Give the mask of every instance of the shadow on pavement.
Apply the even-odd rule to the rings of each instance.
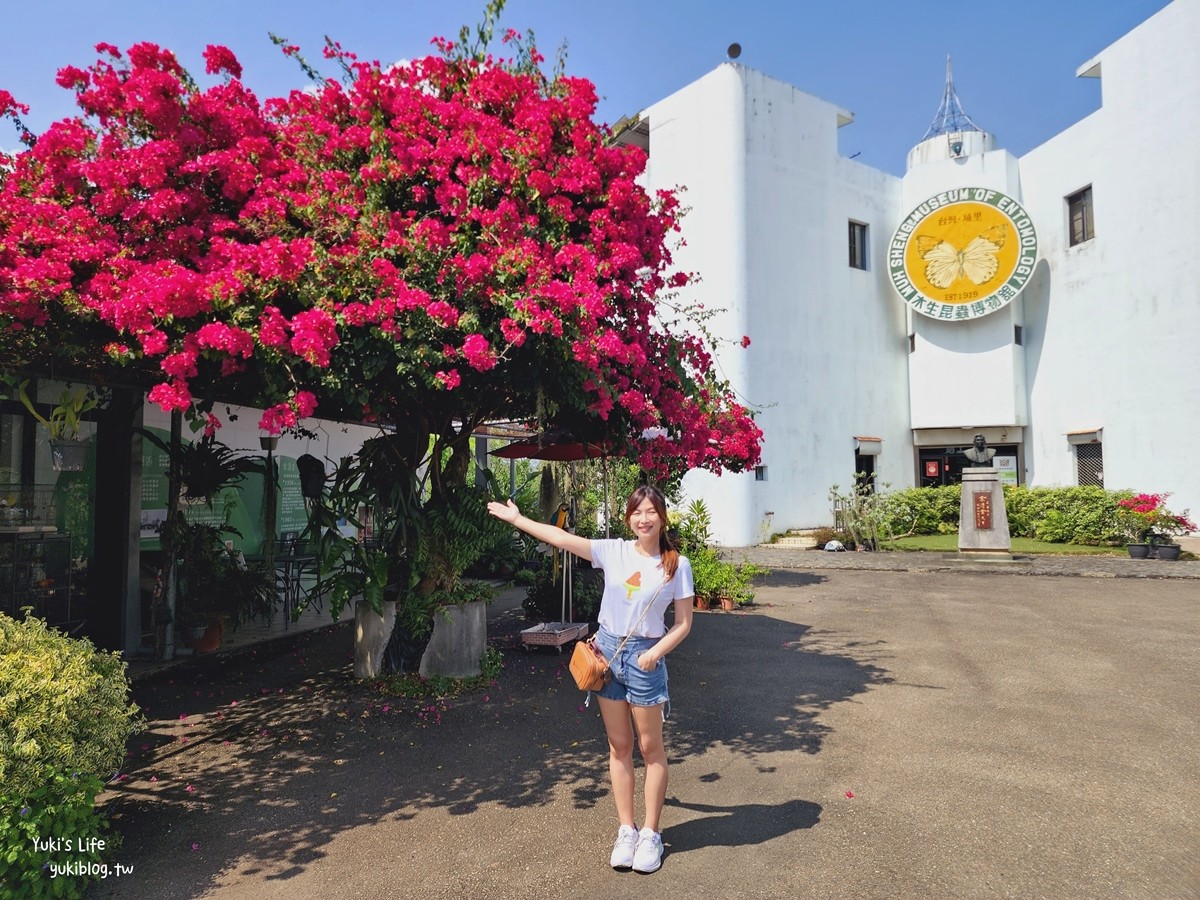
[[[718,806],[683,802],[668,796],[666,806],[707,814],[705,816],[673,825],[667,833],[669,849],[677,853],[709,846],[743,846],[758,845],[795,831],[814,827],[820,820],[821,806],[810,801],[792,800],[777,804],[758,804],[752,803],[729,806]]]
[[[576,809],[608,803],[607,748],[595,703],[586,708],[566,669],[567,654],[519,649],[520,617],[502,618],[489,636],[506,654],[502,676],[485,689],[456,699],[418,700],[393,697],[351,678],[351,629],[343,624],[298,638],[284,654],[247,654],[135,686],[135,700],[144,707],[151,729],[133,739],[124,776],[101,798],[124,842],[112,861],[133,867],[137,878],[100,882],[88,896],[193,897],[221,878],[288,880],[325,856],[334,837],[359,826],[407,822],[432,809],[463,817],[487,807],[531,811],[572,796]],[[763,774],[773,771],[772,753],[819,753],[830,728],[819,720],[823,711],[891,679],[866,647],[854,659],[814,639],[806,626],[776,618],[766,610],[696,615],[692,635],[669,660],[673,707],[666,731],[672,762],[686,760],[703,771],[705,754],[716,747],[750,758]],[[674,804],[706,815],[671,827],[670,842],[675,851],[709,844],[748,845],[817,823],[822,808],[808,801],[706,807],[672,800]],[[771,577],[773,586],[813,584],[824,577],[784,572]],[[479,842],[504,840],[480,824]],[[419,829],[430,845],[440,840],[436,829]],[[546,828],[543,819],[530,817],[522,828]]]

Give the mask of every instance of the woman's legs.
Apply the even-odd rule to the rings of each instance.
[[[645,797],[645,820],[643,825],[656,832],[660,831],[660,820],[668,783],[668,766],[663,740],[663,704],[652,706],[631,706],[633,721],[637,729],[640,750],[646,768],[644,789]],[[630,802],[632,806],[632,759],[630,759]],[[617,785],[614,779],[614,793]]]
[[[620,824],[634,826],[634,771],[632,754],[634,738],[629,703],[597,696],[610,748],[609,765],[613,793]],[[661,726],[660,722],[660,742],[661,746]]]

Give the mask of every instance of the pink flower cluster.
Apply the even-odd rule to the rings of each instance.
[[[678,229],[679,202],[671,192],[650,196],[637,184],[646,156],[636,148],[610,146],[594,120],[596,89],[586,80],[561,77],[552,83],[537,69],[456,56],[449,44],[438,54],[386,69],[331,44],[326,54],[346,66],[352,77],[262,102],[240,82],[242,68],[231,50],[214,45],[204,49],[205,69],[222,83],[198,90],[170,51],[140,43],[123,54],[107,44],[89,69],[63,68],[58,83],[74,91],[82,117],[57,122],[0,174],[0,326],[36,328],[63,314],[98,320],[118,336],[105,340],[113,359],[153,358],[164,375],[149,397],[165,409],[188,408],[194,391],[212,392],[221,378],[249,368],[278,402],[264,412],[262,426],[273,433],[314,412],[317,398],[392,421],[432,402],[472,403],[498,411],[518,396],[532,413],[538,371],[548,389],[642,446],[644,465],[745,469],[758,461],[761,432],[727,386],[714,380],[707,346],[695,334],[671,334],[658,323],[658,294],[687,285],[690,275],[673,270],[667,239]],[[0,115],[24,108],[0,91]],[[665,435],[643,444],[639,436],[650,427]]]
[[[1118,500],[1119,517],[1125,526],[1130,538],[1139,539],[1149,534],[1170,535],[1186,534],[1197,530],[1197,526],[1189,519],[1187,509],[1181,514],[1175,514],[1166,508],[1166,501],[1170,495],[1141,493],[1132,497]]]

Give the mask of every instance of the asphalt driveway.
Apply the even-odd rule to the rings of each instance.
[[[126,776],[105,798],[125,841],[113,858],[133,871],[101,882],[89,896],[143,898],[514,898],[578,896],[656,898],[927,897],[1168,898],[1200,896],[1197,844],[1200,827],[1200,580],[1020,575],[1006,572],[793,570],[770,575],[750,613],[697,613],[693,636],[670,658],[673,707],[666,734],[671,761],[662,870],[651,876],[614,873],[605,863],[616,824],[608,791],[605,744],[595,704],[585,709],[565,670],[565,656],[515,649],[520,620],[511,600],[495,608],[490,629],[506,650],[506,669],[493,688],[454,701],[418,702],[384,696],[351,681],[348,626],[302,636],[283,655],[264,652],[185,669],[136,688],[153,728],[135,741]]]

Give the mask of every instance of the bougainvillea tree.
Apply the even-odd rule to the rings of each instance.
[[[505,35],[511,59],[485,55],[498,3],[492,3],[478,41],[435,41],[436,53],[395,67],[363,62],[331,43],[325,55],[341,66],[342,76],[263,102],[241,81],[241,65],[227,48],[211,46],[203,53],[212,86],[200,88],[169,51],[149,44],[97,47],[101,57],[87,69],[64,67],[57,81],[75,93],[80,115],[57,122],[0,165],[0,323],[9,346],[94,354],[152,379],[147,396],[165,410],[188,409],[200,398],[241,399],[264,407],[261,426],[276,433],[313,414],[378,423],[396,430],[411,470],[433,458],[435,481],[465,474],[467,438],[480,423],[499,418],[566,427],[588,439],[603,438],[653,471],[744,469],[757,463],[761,432],[713,371],[711,338],[671,300],[690,278],[671,265],[679,208],[673,193],[648,194],[638,183],[646,158],[638,148],[611,145],[593,118],[598,97],[588,80],[544,72],[537,51],[514,31]],[[22,111],[10,95],[0,91],[0,113],[15,118]]]

